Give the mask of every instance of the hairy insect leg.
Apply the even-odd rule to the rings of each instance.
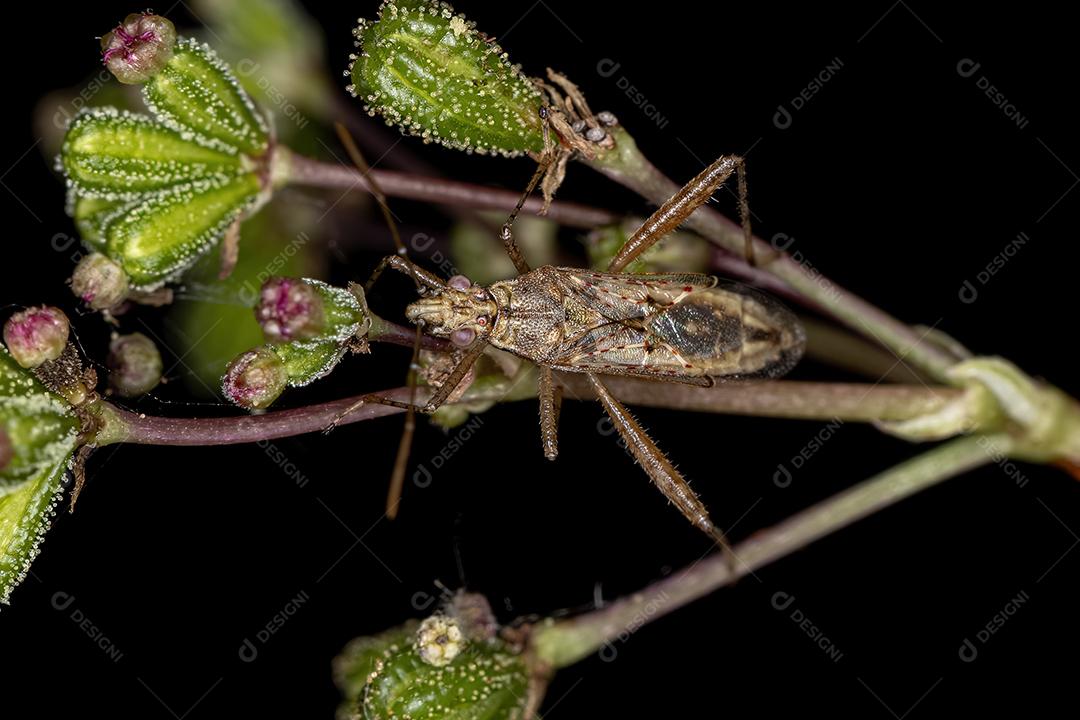
[[[657,487],[679,510],[692,524],[704,532],[720,546],[729,559],[733,559],[734,555],[729,544],[721,531],[712,521],[704,505],[682,475],[672,464],[643,428],[593,373],[585,373],[591,385],[633,457],[643,468]]]
[[[538,395],[539,399],[541,436],[544,453],[546,458],[553,461],[558,457],[558,422],[561,406],[562,395],[560,386],[555,385],[552,368],[542,365],[539,369],[538,384]]]
[[[414,279],[419,286],[434,290],[446,289],[447,285],[443,280],[436,275],[416,265],[407,257],[400,255],[389,255],[382,259],[363,286],[365,293],[369,291],[387,268],[397,271]]]
[[[733,173],[737,174],[739,205],[747,262],[755,265],[747,190],[745,162],[741,156],[727,155],[720,157],[677,192],[650,216],[630,237],[611,261],[608,268],[608,272],[619,272],[684,222],[696,209],[708,201],[713,194]]]
[[[412,409],[427,414],[433,413],[445,402],[461,383],[471,368],[483,353],[487,343],[483,340],[476,340],[467,348],[462,358],[443,383],[424,404],[403,401],[375,394],[362,396],[346,409],[337,415],[323,431],[328,432],[333,430],[343,419],[365,405],[375,403],[408,410]]]

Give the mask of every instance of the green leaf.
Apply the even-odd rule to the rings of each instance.
[[[199,179],[222,181],[243,172],[242,160],[235,150],[206,147],[193,133],[169,127],[148,117],[110,108],[89,110],[78,115],[70,124],[61,153],[61,164],[76,195],[114,201],[137,199],[139,195]]]
[[[388,0],[382,4],[377,22],[361,21],[355,32],[360,50],[349,70],[353,84],[346,88],[355,96],[362,97],[371,115],[377,113],[404,131],[455,149],[512,156],[544,150],[543,127],[538,113],[544,102],[538,90],[507,58],[501,47],[477,31],[463,15],[456,15],[448,4],[431,0]]]
[[[108,255],[123,267],[133,285],[140,287],[153,287],[170,279],[191,265],[200,255],[221,238],[232,223],[256,202],[260,191],[259,179],[253,172],[223,180],[199,180],[156,193],[107,224],[106,233]]]
[[[173,56],[164,68],[144,85],[144,97],[150,110],[169,126],[178,131],[186,128],[207,138],[213,146],[223,150],[237,149],[250,156],[262,156],[269,148],[269,134],[266,124],[248,96],[240,86],[229,67],[207,45],[188,39],[177,42]]]
[[[24,578],[48,527],[55,507],[62,493],[62,480],[77,441],[77,421],[70,407],[61,399],[47,391],[33,375],[19,367],[4,348],[0,345],[0,427],[8,437],[13,453],[11,459],[0,471],[0,603],[6,603],[14,587]]]

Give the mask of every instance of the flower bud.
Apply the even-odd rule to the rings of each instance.
[[[71,279],[72,292],[94,310],[108,310],[116,307],[127,298],[130,288],[127,275],[119,265],[101,253],[93,253],[82,258],[76,267]]]
[[[261,410],[272,404],[283,393],[288,381],[288,375],[285,364],[269,345],[244,352],[229,364],[224,377],[222,389],[227,399],[240,406],[250,410]]]
[[[110,343],[109,353],[106,363],[109,372],[108,381],[111,391],[123,397],[135,397],[146,393],[155,388],[162,379],[163,365],[161,356],[154,342],[140,332],[114,337]]]
[[[423,624],[415,642],[394,645],[384,651],[375,662],[359,700],[362,717],[451,717],[464,719],[507,720],[520,717],[529,699],[529,673],[522,656],[514,653],[502,642],[472,643],[464,650],[458,648],[456,653],[446,651],[456,645],[449,632],[429,637],[423,634]],[[431,664],[426,657],[439,657],[439,664]],[[442,648],[442,652],[430,655],[434,645]],[[436,622],[428,626],[435,629]]]
[[[256,316],[262,328],[267,341],[276,343],[315,338],[324,330],[325,316],[321,295],[312,284],[296,278],[274,277],[264,283],[256,310]]]
[[[126,84],[142,84],[161,70],[171,59],[176,41],[175,27],[168,19],[149,13],[135,13],[127,16],[119,26],[101,38],[103,62],[119,81]]]
[[[351,56],[349,92],[363,99],[370,114],[379,114],[408,133],[458,149],[511,156],[544,150],[543,124],[539,113],[544,101],[535,85],[510,63],[501,47],[479,31],[462,15],[456,15],[447,3],[434,0],[386,0],[380,7],[379,18],[373,22],[362,20],[354,32],[360,52]]]
[[[341,344],[356,336],[369,319],[364,305],[353,292],[314,279],[275,277],[264,283],[256,310],[256,316],[269,342],[276,343],[305,340],[334,341]]]
[[[416,635],[416,644],[417,652],[422,660],[430,665],[437,667],[443,667],[450,664],[468,644],[458,621],[453,618],[438,614],[427,618],[421,624]]]
[[[62,311],[55,307],[43,306],[38,308],[31,308],[17,313],[8,319],[4,326],[3,337],[11,356],[24,368],[35,368],[47,361],[58,359],[67,345],[69,333],[69,321]]]

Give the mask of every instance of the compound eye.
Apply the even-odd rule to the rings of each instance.
[[[462,275],[454,275],[448,281],[449,288],[450,287],[457,290],[468,290],[472,285],[470,280],[466,277]]]
[[[466,347],[472,344],[475,339],[476,335],[475,331],[469,328],[463,328],[454,331],[451,333],[450,338],[451,343],[459,347]]]

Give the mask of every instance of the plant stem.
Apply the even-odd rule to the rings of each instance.
[[[755,254],[763,268],[782,280],[812,304],[823,309],[856,331],[889,347],[898,357],[907,359],[936,379],[944,380],[949,367],[955,363],[955,358],[938,346],[927,342],[913,329],[864,300],[832,282],[813,269],[798,262],[786,253],[755,237],[754,242]],[[641,153],[632,137],[621,129],[616,134],[616,149],[586,163],[599,172],[656,204],[662,204],[680,189]],[[697,209],[684,224],[734,255],[742,255],[744,241],[741,226],[714,210],[704,206]]]
[[[989,462],[993,459],[986,447],[1008,454],[1011,440],[1007,435],[964,437],[939,446],[811,507],[768,529],[759,532],[735,547],[738,568],[733,572],[723,554],[713,554],[642,590],[601,609],[564,620],[550,620],[533,631],[532,650],[540,661],[553,668],[570,665],[627,636],[643,625],[665,615],[725,585],[880,510],[949,478]]]
[[[509,213],[515,206],[520,196],[517,192],[487,187],[479,185],[388,170],[372,169],[371,174],[386,195],[453,206],[464,206],[479,210],[501,210]],[[287,182],[294,185],[351,190],[358,189],[370,192],[365,179],[359,171],[350,166],[317,160],[289,151],[283,147],[278,149]],[[607,211],[570,202],[554,201],[545,217],[560,224],[590,229],[616,222],[619,216]],[[543,204],[540,198],[530,198],[523,207],[524,212],[539,215]]]
[[[965,396],[961,390],[910,385],[831,384],[778,381],[752,381],[723,384],[711,389],[617,378],[604,380],[618,398],[632,404],[683,410],[789,418],[860,421],[902,421],[934,414],[951,402],[964,402]],[[252,415],[212,418],[169,418],[136,414],[102,401],[99,413],[103,426],[95,442],[100,445],[124,442],[139,444],[196,446],[251,443],[321,431],[364,395],[304,407]],[[536,396],[535,383],[478,382],[462,396],[460,403],[507,402]],[[339,424],[348,424],[403,412],[398,408],[377,404],[365,404],[341,420]],[[593,398],[592,390],[577,377],[564,377],[571,397]],[[404,402],[409,397],[409,388],[398,388],[374,393]],[[420,389],[417,402],[425,401],[425,391]]]

